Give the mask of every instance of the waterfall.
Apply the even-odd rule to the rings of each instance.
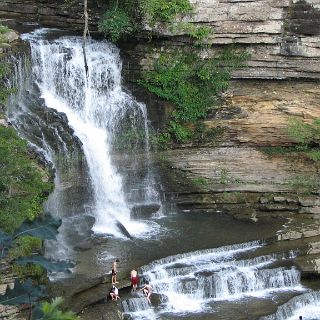
[[[283,305],[279,307],[276,313],[272,315],[265,317],[261,318],[261,320],[294,320],[299,319],[299,316],[303,316],[303,320],[318,320],[320,317],[320,291],[314,291],[316,292],[311,292],[300,295],[293,298]]]
[[[205,312],[206,314],[214,312],[219,303],[223,303],[246,299],[267,299],[268,297],[290,292],[300,292],[304,290],[300,282],[300,273],[295,267],[282,267],[283,263],[295,257],[292,252],[277,253],[266,255],[259,255],[259,251],[266,245],[258,241],[245,243],[185,253],[168,257],[155,261],[141,268],[143,278],[149,281],[153,287],[154,294],[161,303],[157,306],[149,307],[149,314],[146,306],[130,301],[123,301],[123,311],[134,319],[138,319],[142,310],[144,315],[148,314],[147,319],[155,319],[161,314],[172,315],[200,313]]]
[[[31,137],[28,132],[52,126],[36,114],[44,110],[53,110],[63,116],[78,138],[85,157],[85,164],[88,168],[89,174],[81,183],[94,193],[92,203],[88,203],[86,210],[94,216],[95,220],[92,230],[97,233],[112,234],[119,237],[123,236],[123,226],[131,235],[139,237],[151,231],[150,225],[130,218],[130,210],[138,203],[159,203],[159,196],[155,189],[153,175],[149,165],[148,125],[146,108],[144,104],[138,102],[123,89],[121,79],[121,62],[118,48],[107,42],[89,41],[86,48],[89,72],[87,77],[85,72],[81,37],[63,37],[53,40],[45,40],[47,29],[41,29],[29,34],[23,35],[23,39],[30,42],[32,71],[29,72],[28,84],[22,86],[25,90],[19,89],[18,97],[11,99],[9,117],[11,121],[25,137],[47,156],[57,168],[57,155],[69,153],[70,141],[66,143],[57,125],[51,131],[56,144],[60,144],[58,152],[50,145],[49,139],[43,132]],[[39,95],[43,99],[42,110],[35,112],[26,97],[30,98],[32,90],[32,96],[38,99],[34,104],[39,106]],[[17,69],[17,74],[21,76],[19,86],[27,75]],[[136,149],[121,156],[128,146]],[[26,124],[25,118],[35,127],[31,130]],[[135,170],[145,170],[136,177]],[[140,190],[139,196],[133,195],[136,189]],[[55,199],[52,206],[57,205]],[[36,88],[30,89],[36,83]],[[59,183],[59,176],[56,182]]]

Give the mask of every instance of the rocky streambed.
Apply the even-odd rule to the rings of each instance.
[[[293,144],[286,130],[289,117],[294,116],[309,121],[318,117],[319,89],[316,82],[244,82],[234,82],[223,103],[205,123],[208,128],[219,127],[223,129],[220,134],[210,141],[206,141],[200,145],[185,145],[173,150],[162,151],[153,155],[154,163],[159,173],[159,182],[162,186],[167,207],[171,206],[179,215],[192,216],[196,221],[208,216],[220,217],[226,214],[230,216],[229,226],[236,223],[248,225],[259,232],[263,226],[270,231],[260,233],[261,238],[266,237],[272,242],[269,250],[277,251],[279,247],[299,251],[299,255],[294,262],[309,285],[317,287],[317,281],[319,274],[320,197],[317,188],[318,170],[317,165],[300,154],[292,153],[269,153],[263,147],[272,146],[289,146]],[[118,314],[115,304],[105,301],[105,295],[110,283],[103,276],[85,290],[81,290],[71,298],[71,303],[77,311],[82,310],[83,319],[89,319],[93,315]],[[129,280],[126,276],[120,280],[121,295],[128,295]],[[126,266],[122,266],[122,275],[129,274],[128,261],[133,258],[126,257]],[[152,255],[145,259],[140,257],[140,264],[152,259]],[[142,215],[151,216],[147,209]],[[87,306],[95,302],[99,303],[91,307]],[[252,234],[252,239],[260,237]]]

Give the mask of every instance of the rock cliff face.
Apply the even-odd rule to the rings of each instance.
[[[212,45],[210,55],[218,48],[233,44],[248,51],[252,55],[246,67],[233,73],[234,78],[281,79],[303,78],[314,79],[320,79],[320,0],[259,0],[255,1],[247,0],[192,0],[194,7],[194,13],[181,19],[195,24],[212,28],[213,32],[208,41]],[[159,51],[168,46],[179,47],[183,45],[188,45],[189,39],[180,34],[180,38],[174,37],[170,31],[170,26],[165,28],[160,23],[153,31],[164,40],[161,44],[157,38],[157,42],[152,48],[152,43],[148,44],[147,52],[144,46],[138,45],[131,48],[131,57],[136,57],[140,66],[146,68],[154,56],[154,51]]]
[[[191,16],[191,21],[208,25],[215,30],[210,42],[215,45],[232,43],[241,44],[248,49],[252,56],[247,68],[234,73],[236,77],[245,78],[274,78],[278,79],[291,78],[307,78],[320,79],[320,0],[260,0],[256,1],[246,0],[192,0],[196,8],[195,13]]]
[[[71,8],[62,0],[1,0],[0,5],[0,18],[14,19],[20,22],[36,22],[45,26],[63,28],[75,30],[83,30],[83,1],[77,1]],[[99,19],[105,10],[105,1],[99,0],[88,0],[88,10],[91,30],[96,30]]]
[[[281,79],[299,78],[320,79],[320,0],[190,0],[194,7],[194,12],[190,15],[179,19],[212,28],[213,33],[209,40],[213,48],[234,44],[246,49],[252,54],[247,67],[234,73],[234,77],[239,78]],[[66,7],[63,0],[1,0],[0,5],[0,17],[11,18],[21,21],[36,21],[45,26],[68,28],[75,30],[82,30],[83,24],[82,1],[78,1],[78,5],[74,5],[71,10]],[[152,30],[146,26],[146,30],[155,33],[162,41],[158,39],[155,44],[149,42],[147,46],[144,45],[148,37],[147,33],[136,35],[140,40],[138,45],[130,44],[130,67],[134,69],[144,67],[150,55],[150,47],[161,49],[161,45],[174,46],[189,45],[190,41],[184,34],[173,34],[160,24]],[[99,0],[89,0],[90,30],[96,30],[98,21],[105,10],[105,1]],[[128,42],[124,45],[128,49]]]
[[[215,138],[215,142],[222,146],[231,146],[242,145],[258,147],[291,145],[293,140],[289,138],[287,131],[289,119],[294,117],[299,118],[305,122],[311,122],[320,117],[319,101],[320,91],[319,84],[311,82],[263,81],[252,80],[248,81],[232,81],[229,91],[225,93],[225,97],[224,102],[221,107],[214,110],[205,122],[207,128],[214,128],[219,127],[223,129],[221,135]]]

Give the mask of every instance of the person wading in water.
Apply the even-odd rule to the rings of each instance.
[[[152,294],[152,287],[149,283],[148,280],[145,285],[141,290],[142,290],[149,303],[151,304],[151,302],[150,298]]]

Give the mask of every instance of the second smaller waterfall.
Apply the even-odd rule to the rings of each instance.
[[[295,320],[299,319],[299,316],[303,316],[303,320],[316,320],[320,319],[320,291],[314,291],[316,292],[311,292],[300,295],[293,298],[282,306],[280,306],[275,314],[265,317],[264,317],[259,320]]]
[[[216,313],[225,306],[236,301],[246,301],[246,305],[251,302],[267,300],[285,294],[298,294],[305,290],[300,283],[300,273],[295,267],[286,267],[286,262],[294,257],[294,252],[259,255],[259,250],[263,250],[264,244],[258,241],[211,249],[203,250],[172,256],[155,261],[142,268],[144,278],[153,285],[153,305],[148,307],[146,301],[142,303],[142,297],[136,297],[122,302],[124,312],[134,319],[174,319],[192,314],[211,313]],[[224,319],[228,319],[227,315]]]

